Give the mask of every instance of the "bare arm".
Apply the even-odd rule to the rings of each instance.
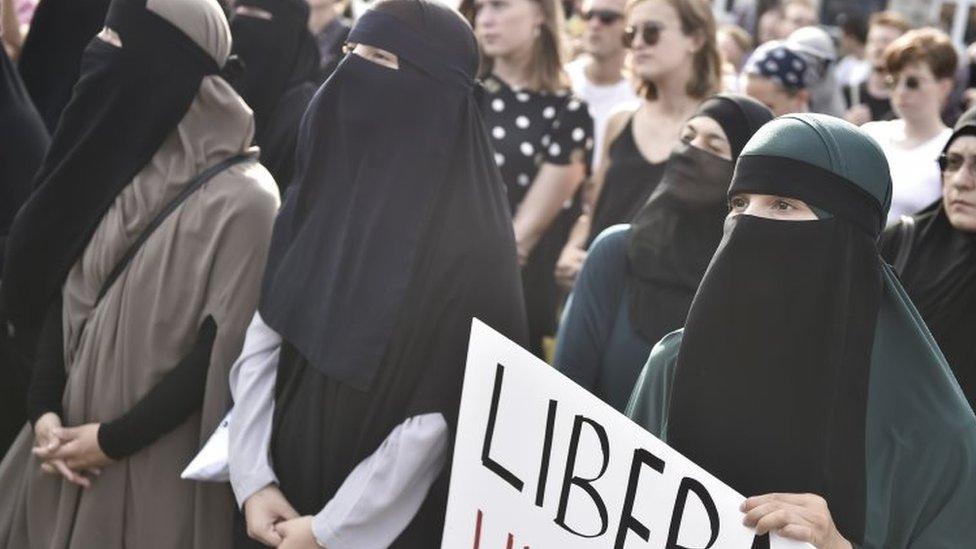
[[[2,0],[2,4],[0,4],[0,34],[7,50],[8,56],[15,61],[19,56],[23,43],[23,37],[17,15],[17,11],[13,0]]]
[[[562,209],[564,203],[572,197],[585,177],[586,169],[584,160],[579,160],[566,165],[543,164],[513,219],[516,242],[520,263],[524,265],[528,257],[545,232]]]

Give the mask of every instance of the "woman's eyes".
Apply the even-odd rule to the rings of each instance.
[[[774,209],[781,211],[788,211],[796,209],[794,205],[786,201],[781,200],[777,200],[774,204]]]
[[[744,210],[748,205],[748,201],[745,199],[740,197],[736,197],[730,200],[730,206],[732,210]]]

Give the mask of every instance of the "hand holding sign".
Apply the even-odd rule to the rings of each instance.
[[[592,395],[476,319],[472,328],[454,457],[443,549],[547,549],[653,547],[672,549],[751,549],[755,530],[743,524],[744,513],[738,509],[745,498]]]
[[[757,534],[776,532],[793,540],[812,543],[817,549],[851,549],[851,545],[838,531],[833,521],[826,502],[822,497],[812,494],[768,494],[749,498],[741,504],[740,509],[746,513],[743,524],[756,528]]]

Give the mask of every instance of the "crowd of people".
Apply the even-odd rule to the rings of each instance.
[[[937,27],[914,24],[896,11],[857,12],[823,23],[815,0],[739,2],[720,18],[707,0],[463,0],[451,7],[434,0],[383,0],[348,5],[322,0],[1,0],[0,127],[0,547],[38,549],[236,547],[423,549],[440,547],[471,319],[481,319],[748,497],[740,510],[762,549],[771,532],[821,548],[970,548],[976,541],[976,107],[976,48],[965,50]],[[188,462],[225,426],[228,440],[219,471],[181,479]]]

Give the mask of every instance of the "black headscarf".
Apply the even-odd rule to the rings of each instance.
[[[0,256],[2,256],[8,231],[17,211],[30,194],[34,177],[46,152],[50,139],[48,132],[29,97],[13,64],[4,50],[0,52]],[[2,268],[2,257],[0,257],[0,268]]]
[[[306,0],[241,0],[236,3],[235,15],[231,21],[234,53],[245,63],[244,75],[233,85],[254,111],[256,128],[255,141],[260,147],[262,164],[271,172],[282,191],[287,187],[293,175],[295,148],[299,124],[307,106],[318,86],[314,82],[319,63],[319,54],[315,41],[308,29],[309,6]]]
[[[785,221],[742,215],[727,220],[723,237],[691,306],[678,355],[666,439],[678,450],[746,496],[775,492],[810,492],[824,496],[841,533],[856,544],[863,540],[866,500],[865,430],[868,378],[882,289],[882,264],[875,245],[891,197],[886,159],[878,146],[854,126],[833,117],[805,114],[777,118],[755,134],[738,160],[729,193],[755,193],[797,198],[832,214],[828,218],[811,221]]]
[[[72,88],[78,79],[82,54],[89,42],[101,30],[109,5],[109,0],[41,0],[36,9],[18,63],[20,74],[49,132],[53,133],[63,110],[71,98]]]
[[[976,305],[976,234],[958,230],[951,225],[941,198],[915,216],[915,232],[908,252],[908,260],[900,277],[905,288],[944,354],[972,408],[976,411]],[[964,135],[976,135],[976,109],[971,109],[960,117],[949,140],[942,151],[947,152],[954,139]],[[892,261],[901,247],[899,225],[887,230],[881,241],[882,253]]]
[[[296,175],[276,223],[260,304],[261,316],[316,369],[331,379],[359,388],[370,388],[398,322],[433,326],[447,318],[457,319],[452,333],[438,333],[443,327],[418,339],[418,345],[440,345],[428,339],[465,340],[474,313],[513,337],[524,336],[524,312],[513,308],[513,299],[521,299],[511,223],[500,178],[474,97],[478,50],[472,31],[457,13],[437,3],[420,0],[393,0],[378,5],[359,19],[348,40],[388,50],[399,57],[399,70],[383,67],[355,55],[347,56],[310,104],[300,130]],[[439,303],[437,312],[413,319],[417,303]],[[430,289],[424,281],[447,280],[444,286]],[[407,288],[431,293],[420,301]],[[433,365],[409,363],[403,368],[437,368]],[[456,365],[446,370],[459,375]]]
[[[29,350],[51,298],[58,292],[71,266],[83,251],[99,221],[119,193],[146,164],[187,111],[205,75],[219,72],[218,62],[175,26],[146,8],[146,0],[113,0],[104,23],[119,35],[123,47],[117,47],[95,37],[84,51],[81,75],[36,179],[36,190],[18,214],[9,234],[0,301],[5,315]]]
[[[685,143],[678,144],[672,152],[659,187],[634,219],[628,250],[628,302],[631,324],[644,340],[652,344],[669,332],[683,326],[693,296],[722,235],[722,223],[728,210],[726,193],[732,176],[734,162],[750,137],[764,124],[774,117],[767,107],[747,96],[722,94],[705,101],[693,117],[706,116],[716,121],[722,128],[730,144],[732,160],[726,160]]]

